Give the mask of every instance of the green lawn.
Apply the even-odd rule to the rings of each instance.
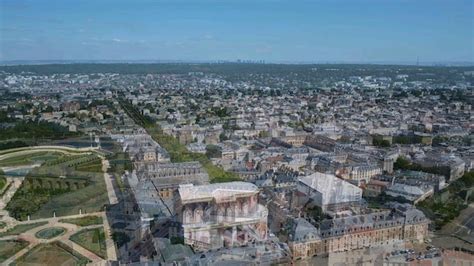
[[[82,158],[84,158],[88,156],[87,154],[81,154],[77,155],[76,154],[72,155],[64,156],[54,159],[56,160],[52,160],[45,162],[44,166],[52,166],[57,165],[64,164],[68,162],[78,160]]]
[[[84,154],[80,155],[71,155],[65,156],[48,161],[41,165],[41,167],[36,168],[31,171],[30,176],[35,176],[42,177],[40,176],[57,177],[64,176],[72,178],[84,176],[95,173],[102,172],[101,167],[101,160],[97,155],[93,154]]]
[[[94,172],[101,173],[102,171],[102,161],[99,159],[101,158],[97,158],[93,160],[85,163],[83,163],[80,165],[75,167],[75,170],[80,171],[90,172]]]
[[[80,226],[85,226],[101,224],[103,223],[102,217],[98,216],[86,216],[86,217],[67,219],[63,219],[59,220],[59,222],[66,223],[74,224]]]
[[[91,261],[82,256],[78,253],[74,251],[69,247],[59,242],[47,244],[40,244],[36,246],[21,257],[15,262],[15,265],[46,265],[50,266],[69,265],[85,265]]]
[[[7,182],[6,178],[1,175],[0,176],[0,191],[3,191],[4,187],[6,186]],[[1,168],[0,170],[1,172]]]
[[[37,227],[47,224],[49,222],[37,222],[39,223],[21,224],[17,225],[14,227],[10,229],[5,232],[0,233],[0,237],[2,237],[12,235],[18,235],[25,232]]]
[[[103,228],[96,228],[94,229],[86,229],[79,232],[71,236],[70,240],[90,251],[105,259],[107,258],[106,252],[105,235]]]
[[[29,242],[22,240],[0,240],[0,263],[4,262],[7,259],[11,257],[18,252],[27,246],[28,246]]]
[[[37,163],[41,163],[46,161],[55,159],[60,157],[64,155],[63,154],[59,152],[54,152],[40,151],[41,150],[34,152],[26,154],[17,155],[0,161],[0,166],[12,166],[27,165]]]

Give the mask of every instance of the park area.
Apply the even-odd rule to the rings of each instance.
[[[111,237],[105,234],[104,228],[102,227],[103,217],[95,215],[85,216],[80,215],[58,220],[53,218],[48,221],[18,223],[10,229],[0,233],[0,265],[30,265],[33,263],[36,265],[84,265],[90,262],[100,262],[108,257],[107,240]],[[71,226],[66,225],[70,222]]]
[[[105,236],[103,228],[96,228],[92,229],[85,229],[71,236],[70,240],[90,251],[103,258],[107,258],[107,254],[105,240]]]
[[[47,222],[35,222],[37,223],[19,224],[17,225],[12,228],[11,228],[4,232],[0,232],[0,237],[15,235],[18,235],[28,231],[34,228],[47,224]]]
[[[28,246],[28,242],[23,240],[0,240],[0,263],[3,263],[4,261],[12,256],[27,246]]]
[[[25,175],[23,182],[6,207],[11,216],[19,220],[26,220],[29,215],[31,219],[48,218],[54,215],[58,216],[73,215],[82,212],[94,212],[101,211],[108,202],[102,167],[102,160],[97,153],[89,152],[83,152],[51,149],[34,151],[19,150],[9,154],[4,152],[0,156],[0,165],[6,169],[33,166]]]
[[[50,151],[36,151],[38,152],[23,154],[17,154],[19,155],[9,157],[0,161],[0,167],[9,167],[25,165],[36,164],[40,164],[47,161],[62,157],[62,153],[58,152]]]
[[[103,209],[109,202],[104,172],[108,163],[103,161],[105,157],[103,152],[89,148],[74,148],[58,146],[43,146],[39,147],[18,148],[0,151],[0,205],[2,206],[0,218],[0,265],[85,265],[92,262],[97,263],[108,257],[115,258],[115,249],[107,249],[107,241],[111,236],[106,234],[103,227],[104,221]]]
[[[15,262],[15,265],[47,265],[51,266],[56,265],[84,265],[90,262],[88,259],[75,252],[65,245],[59,242],[44,244],[40,244],[36,246],[21,257]]]

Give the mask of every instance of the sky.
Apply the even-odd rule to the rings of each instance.
[[[381,62],[416,63],[417,59],[421,62],[474,62],[474,0],[263,0],[48,0],[0,0],[0,60],[171,60],[194,61],[225,60],[265,60],[269,62]]]

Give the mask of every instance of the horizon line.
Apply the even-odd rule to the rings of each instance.
[[[276,64],[313,65],[327,65],[331,64],[336,65],[348,65],[352,64],[357,65],[389,65],[412,66],[474,66],[474,61],[441,61],[417,61],[419,62],[408,61],[378,60],[374,61],[340,60],[323,60],[319,61],[303,60],[275,60],[253,59],[235,59],[231,60],[227,59],[205,60],[190,60],[168,59],[37,59],[33,60],[25,59],[20,59],[16,60],[0,60],[0,66],[27,65],[67,64],[99,63],[97,64],[118,63],[126,64],[129,63],[138,63],[151,64],[155,63],[168,64],[174,63],[189,64],[194,64],[198,63],[205,64]]]

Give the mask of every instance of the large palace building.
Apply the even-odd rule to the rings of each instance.
[[[159,191],[160,197],[166,200],[172,200],[180,184],[187,184],[189,183],[197,185],[209,184],[208,175],[199,162],[195,161],[193,162],[171,163],[161,163],[140,161],[134,163],[136,171],[137,177],[140,180],[151,180],[158,191]]]
[[[304,258],[336,252],[340,252],[393,243],[397,241],[411,241],[422,242],[428,233],[429,220],[425,217],[423,213],[410,205],[398,204],[394,204],[391,210],[372,212],[373,213],[331,219],[325,220],[319,224],[317,228],[303,218],[294,219],[289,225],[289,240],[288,244],[292,252],[294,259],[300,258]]]
[[[222,247],[227,247],[238,246],[247,244],[251,240],[265,240],[267,237],[267,217],[268,213],[267,208],[258,203],[258,189],[254,184],[243,182],[228,182],[215,184],[195,186],[191,184],[179,186],[179,197],[175,207],[178,219],[182,224],[185,243],[191,245],[198,250],[216,249]]]

